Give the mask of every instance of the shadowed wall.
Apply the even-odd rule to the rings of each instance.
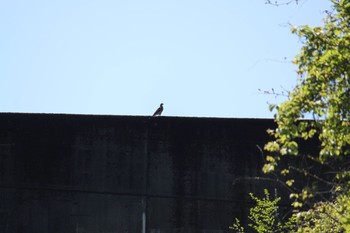
[[[247,216],[249,205],[248,193],[259,189],[256,182],[233,182],[237,177],[254,177],[260,174],[262,159],[258,146],[263,147],[267,139],[266,129],[274,127],[273,120],[251,119],[196,118],[174,117],[104,116],[45,114],[30,114],[0,113],[0,233],[118,233],[122,232],[161,233],[212,233],[226,233],[234,217]]]

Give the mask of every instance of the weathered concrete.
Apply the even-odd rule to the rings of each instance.
[[[0,232],[7,233],[116,233],[124,232],[177,233],[218,233],[227,232],[234,216],[247,216],[247,193],[255,190],[257,184],[253,182],[239,182],[233,185],[233,181],[239,177],[253,177],[259,175],[262,162],[258,146],[263,147],[267,139],[266,129],[273,127],[273,120],[165,117],[68,115],[67,115],[53,114],[28,114],[0,113]]]

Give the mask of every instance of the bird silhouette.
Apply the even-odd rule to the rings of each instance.
[[[159,108],[157,109],[153,115],[154,116],[160,116],[163,110],[163,103],[161,103]]]

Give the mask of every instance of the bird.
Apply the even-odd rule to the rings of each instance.
[[[153,115],[154,116],[160,116],[163,110],[163,103],[161,103],[159,108],[157,109]]]

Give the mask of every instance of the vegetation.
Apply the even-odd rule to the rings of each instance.
[[[268,232],[350,232],[350,91],[350,0],[331,0],[333,4],[331,10],[327,11],[323,26],[319,27],[304,26],[297,28],[292,28],[292,32],[298,36],[303,43],[300,53],[296,57],[294,62],[297,66],[298,83],[288,95],[288,99],[280,105],[270,107],[276,111],[275,118],[278,128],[267,131],[275,138],[264,147],[269,153],[266,157],[266,163],[263,168],[264,173],[276,175],[279,180],[283,180],[290,189],[294,212],[290,219],[286,221],[290,227],[288,231],[283,227],[286,225],[274,225],[275,229]],[[256,232],[266,232],[264,222],[271,223],[270,212],[265,208],[261,208],[262,214],[257,218],[250,218]],[[303,152],[302,143],[316,143],[320,147],[313,151]],[[273,199],[269,201],[271,205],[276,204]],[[258,202],[254,209],[262,204]],[[263,222],[258,218],[264,218]],[[295,180],[304,182],[295,182]]]
[[[298,4],[299,0],[287,0],[283,1],[269,0],[265,0],[265,4],[268,4],[276,6],[284,5],[288,5],[292,3],[294,3]]]
[[[264,191],[265,196],[261,199],[255,196],[251,193],[249,194],[252,200],[254,201],[255,205],[250,209],[250,213],[248,217],[251,222],[248,224],[249,228],[259,233],[283,232],[292,230],[295,224],[295,218],[291,218],[286,221],[282,221],[279,217],[278,208],[279,210],[278,203],[280,198],[271,199],[269,193],[266,188]],[[240,221],[236,218],[234,223],[229,228],[239,233],[245,233],[245,228],[241,225]]]

